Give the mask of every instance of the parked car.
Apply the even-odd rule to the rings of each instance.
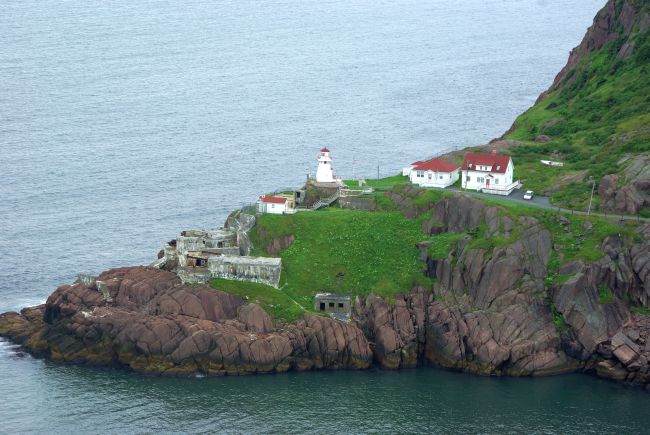
[[[527,200],[531,200],[533,197],[534,196],[534,192],[532,190],[527,190],[523,196],[523,199]]]

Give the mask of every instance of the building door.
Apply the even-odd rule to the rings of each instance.
[[[325,302],[320,302],[320,311],[325,311]]]
[[[486,187],[489,188],[490,186],[490,179],[486,177]]]

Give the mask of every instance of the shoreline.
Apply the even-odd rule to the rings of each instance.
[[[503,228],[519,231],[504,247],[471,248],[471,237],[457,238],[446,256],[433,258],[428,244],[420,244],[420,257],[433,286],[419,284],[393,297],[355,296],[349,324],[308,311],[292,322],[273,320],[259,304],[206,285],[183,284],[174,272],[144,266],[113,269],[99,275],[110,298],[92,282],[60,286],[48,299],[46,304],[0,315],[0,334],[34,356],[58,363],[116,367],[147,375],[187,377],[282,373],[287,371],[397,369],[431,366],[488,376],[548,376],[582,371],[650,390],[648,337],[650,332],[650,318],[630,311],[618,296],[617,286],[610,304],[598,304],[598,287],[584,280],[608,271],[607,263],[568,262],[562,270],[574,277],[555,282],[548,290],[551,300],[541,299],[535,294],[547,279],[547,269],[538,267],[551,259],[551,235],[535,217],[522,216],[513,221],[501,208],[462,194],[447,195],[420,207],[418,198],[425,190],[408,187],[389,193],[401,213],[412,218],[430,213],[443,228],[423,222],[424,231],[467,231],[482,221],[495,231],[490,237],[498,237]],[[602,242],[601,250],[622,258],[643,249],[611,237]],[[581,323],[588,312],[597,322]],[[563,313],[560,318],[565,326],[558,327],[556,309]],[[451,290],[465,286],[470,293]],[[601,336],[604,327],[608,337]]]

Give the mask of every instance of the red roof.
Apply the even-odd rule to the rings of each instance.
[[[326,147],[325,147],[321,149],[321,152],[330,152],[330,150]]]
[[[478,165],[483,166],[487,166],[488,170],[479,170],[484,172],[505,173],[511,158],[507,155],[487,154],[465,153],[462,169],[465,170],[479,171],[476,167]]]
[[[287,199],[288,198],[282,197],[277,197],[274,196],[270,197],[262,197],[260,198],[262,202],[267,203],[271,203],[282,204],[286,203]]]
[[[415,166],[425,162],[421,161],[417,161],[412,163],[411,162],[411,166]]]
[[[447,172],[452,172],[458,169],[460,167],[457,165],[443,160],[437,159],[433,159],[423,162],[417,162],[413,169],[421,171]]]

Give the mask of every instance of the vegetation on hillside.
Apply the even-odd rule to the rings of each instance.
[[[275,215],[261,215],[258,220],[257,235],[262,231],[269,235],[293,234],[296,239],[290,247],[281,253],[283,261],[283,290],[304,304],[311,305],[311,299],[301,299],[306,295],[311,296],[316,291],[331,291],[366,295],[371,291],[380,294],[390,295],[409,289],[422,270],[416,246],[424,237],[417,220],[409,220],[396,212],[366,212],[331,208],[322,211],[285,216]]]
[[[599,247],[603,239],[610,235],[621,235],[630,240],[638,236],[631,228],[596,217],[559,215],[555,212],[511,202],[500,198],[484,199],[488,204],[498,206],[499,215],[510,217],[515,224],[509,235],[489,235],[486,222],[461,233],[446,233],[430,236],[422,232],[423,222],[431,220],[431,206],[451,193],[437,189],[423,189],[399,185],[393,189],[403,195],[409,192],[409,206],[424,210],[418,218],[408,219],[397,209],[386,192],[376,192],[375,199],[381,206],[376,212],[357,211],[333,207],[313,212],[304,212],[293,215],[260,215],[251,236],[254,247],[253,255],[268,255],[266,249],[273,240],[284,240],[289,236],[296,238],[289,247],[280,251],[279,255],[283,261],[280,289],[260,284],[240,281],[212,280],[213,287],[243,296],[249,301],[258,303],[274,317],[291,321],[300,317],[303,312],[313,310],[314,295],[319,292],[345,293],[364,297],[371,293],[386,297],[408,292],[416,283],[430,287],[432,283],[423,273],[426,266],[419,258],[418,242],[429,240],[429,256],[434,259],[445,259],[460,239],[469,239],[469,249],[484,249],[490,253],[493,249],[511,244],[523,236],[521,226],[517,224],[520,217],[533,216],[551,232],[554,249],[549,268],[549,282],[564,279],[557,274],[561,264],[577,259],[589,262],[598,260],[603,254]]]
[[[525,145],[513,147],[510,151],[516,162],[515,178],[521,178],[527,188],[551,193],[554,203],[573,208],[584,208],[588,201],[592,186],[590,178],[597,182],[606,174],[622,172],[630,155],[650,152],[650,27],[641,33],[637,23],[627,34],[619,21],[615,33],[619,36],[605,44],[602,48],[583,57],[545,97],[517,119],[506,138],[524,142]],[[540,165],[540,159],[564,160],[565,166],[552,168]],[[620,54],[624,44],[634,46],[630,55]],[[540,135],[550,136],[550,141],[545,143],[533,142]],[[623,1],[618,1],[616,7],[621,9]],[[649,8],[647,4],[640,9],[645,12]]]

